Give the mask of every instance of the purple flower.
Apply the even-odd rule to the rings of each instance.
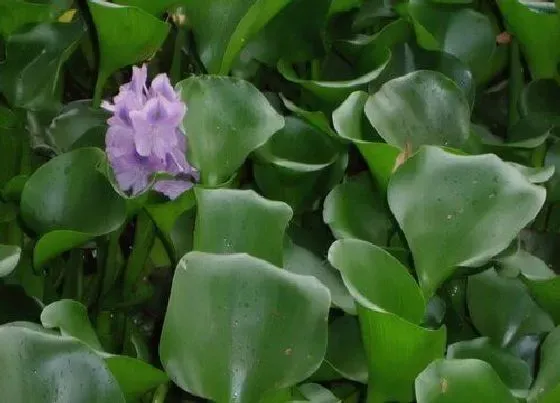
[[[103,102],[102,107],[114,114],[108,119],[109,128],[106,137],[106,151],[120,188],[125,192],[130,191],[133,196],[145,191],[156,173],[164,173],[172,178],[159,180],[154,184],[153,189],[173,199],[192,187],[194,181],[199,180],[199,172],[188,163],[185,156],[187,145],[186,138],[180,127],[187,108],[173,88],[166,74],[159,74],[153,80],[150,88],[146,87],[147,69],[144,64],[141,68],[133,67],[133,76],[131,81],[121,86],[118,94],[114,99],[114,103]]]

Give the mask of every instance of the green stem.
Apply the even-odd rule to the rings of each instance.
[[[383,393],[381,393],[379,389],[370,384],[369,383],[367,390],[367,396],[366,403],[385,403],[386,399]]]
[[[83,254],[81,249],[72,249],[64,270],[65,271],[64,288],[63,293],[64,297],[77,300],[81,302],[83,298],[83,284],[84,280],[83,271]]]
[[[103,89],[108,77],[105,77],[105,74],[100,71],[99,71],[97,80],[94,92],[94,95],[92,105],[95,109],[100,107],[103,93]]]
[[[177,31],[175,40],[174,49],[171,67],[170,74],[171,80],[174,85],[181,80],[182,50],[186,42],[187,37],[187,33],[185,28],[181,27],[177,27]]]
[[[513,38],[510,44],[510,58],[509,81],[509,92],[508,96],[509,100],[508,117],[508,125],[510,129],[520,119],[518,105],[520,96],[523,89],[523,84],[524,84],[522,67],[520,57],[520,51],[517,39]]]
[[[158,387],[154,393],[153,400],[152,398],[152,403],[164,403],[169,389],[169,383],[165,382],[167,383],[162,384]]]
[[[130,295],[134,293],[136,286],[142,275],[144,267],[152,248],[156,234],[156,229],[150,217],[145,211],[141,211],[137,217],[136,225],[133,248],[130,256],[128,260],[124,275],[123,293],[126,299],[130,298]]]

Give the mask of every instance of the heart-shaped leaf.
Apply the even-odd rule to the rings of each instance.
[[[29,27],[10,36],[6,42],[6,59],[0,66],[0,88],[6,98],[12,105],[34,110],[45,109],[55,109],[60,103],[60,93],[59,89],[62,65],[70,56],[77,46],[84,33],[84,26],[82,20],[71,24],[61,23],[46,23]]]
[[[99,40],[100,62],[94,101],[94,107],[99,104],[102,94],[103,87],[106,81],[113,72],[123,67],[134,64],[149,58],[160,48],[168,33],[169,26],[140,8],[117,5],[103,0],[89,0],[88,4]]]
[[[282,267],[283,259],[284,234],[292,215],[290,207],[284,203],[267,200],[253,191],[249,190],[215,189],[215,190],[196,188],[195,192],[197,200],[197,215],[194,236],[194,249],[201,252],[224,253],[245,253]],[[263,232],[268,235],[263,238]]]
[[[266,98],[250,83],[234,78],[210,76],[197,76],[182,81],[177,85],[183,100],[189,107],[183,123],[189,140],[189,157],[193,165],[200,169],[202,182],[208,185],[215,186],[227,180],[240,167],[251,152],[262,145],[276,132],[284,126],[284,120],[272,107]]]
[[[0,327],[0,360],[5,363],[0,380],[0,386],[4,399],[11,402],[30,402],[37,401],[38,397],[44,402],[73,402],[96,403],[107,402],[124,403],[125,399],[115,379],[107,368],[102,358],[78,340],[45,332],[37,326],[26,325],[5,325]]]
[[[410,273],[399,261],[383,249],[367,242],[355,239],[345,239],[334,242],[329,250],[328,258],[332,265],[340,271],[344,282],[350,293],[359,304],[369,309],[395,314],[413,323],[419,323],[423,319],[426,303],[416,282]]]
[[[231,401],[238,402],[259,401],[268,390],[288,387],[306,378],[319,367],[326,350],[327,320],[330,301],[328,289],[313,277],[296,275],[245,254],[216,255],[191,251],[180,262],[175,274],[161,339],[160,356],[166,371],[177,385],[193,394],[217,401]]]
[[[101,150],[94,148],[82,148],[59,156],[40,167],[26,182],[21,197],[21,210],[22,218],[29,227],[43,236],[36,247],[35,264],[39,266],[49,259],[64,251],[80,245],[89,239],[115,231],[124,222],[126,214],[125,202],[114,190],[106,178],[96,168],[105,161],[105,155]]]
[[[497,345],[506,346],[518,340],[521,336],[548,332],[555,327],[549,315],[540,308],[531,298],[527,289],[520,280],[502,277],[498,275],[493,268],[480,274],[469,277],[467,292],[467,300],[471,319],[476,328],[482,335],[487,336]],[[493,309],[487,309],[490,303]]]
[[[516,403],[517,399],[512,395],[489,364],[483,361],[474,359],[438,360],[430,364],[418,377],[415,383],[417,403],[469,403],[474,401],[482,403],[493,403],[497,402],[510,403]]]
[[[393,224],[391,220],[391,214],[386,205],[385,197],[374,187],[368,173],[362,173],[334,187],[324,201],[323,214],[324,221],[330,228],[337,239],[354,238],[364,240],[376,245],[384,246],[388,244],[393,231]]]
[[[494,155],[467,156],[454,154],[435,147],[423,147],[400,167],[391,179],[388,190],[389,206],[405,235],[413,255],[415,266],[424,295],[429,296],[455,271],[457,266],[474,267],[480,266],[509,246],[522,228],[534,219],[545,201],[546,191],[541,187],[530,183],[523,174]]]
[[[402,149],[408,144],[414,150],[423,145],[441,145],[458,148],[466,142],[470,132],[470,107],[463,93],[452,80],[440,73],[432,71],[417,71],[392,80],[384,84],[379,91],[372,95],[367,101],[365,107],[365,112],[371,124],[385,141]]]

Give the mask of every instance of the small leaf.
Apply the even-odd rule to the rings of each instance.
[[[520,280],[500,277],[493,268],[480,274],[468,278],[467,299],[471,320],[482,336],[488,336],[496,345],[507,346],[514,342],[524,335],[545,333],[553,329],[554,325],[549,315],[542,310],[531,298],[527,289]],[[492,305],[492,309],[487,308]],[[501,297],[496,298],[497,294]]]
[[[453,274],[457,266],[478,267],[508,247],[522,228],[534,219],[544,202],[546,193],[543,187],[532,184],[516,169],[493,155],[464,156],[450,153],[436,147],[424,147],[400,167],[391,179],[388,190],[388,200],[390,208],[404,233],[413,255],[416,270],[425,296],[431,296],[442,283]]]
[[[410,322],[418,324],[423,319],[426,303],[416,282],[406,268],[395,258],[383,249],[364,241],[353,239],[345,239],[334,242],[329,250],[328,258],[332,265],[340,271],[344,282],[350,293],[359,304],[369,309],[383,312],[387,312],[397,315]]]
[[[384,140],[388,143],[404,149],[407,143],[411,144],[413,151],[422,145],[442,145],[458,148],[466,142],[470,132],[470,107],[462,91],[457,87],[455,83],[440,73],[431,71],[418,71],[392,80],[384,84],[379,91],[372,95],[367,101],[365,107],[365,112],[370,122]]]
[[[284,234],[292,215],[290,207],[284,203],[268,200],[251,190],[211,189],[196,188],[195,193],[197,200],[197,215],[194,236],[194,250],[215,253],[245,253],[282,267],[283,257]],[[263,237],[264,232],[267,236]]]
[[[415,383],[417,403],[470,403],[474,401],[482,403],[493,403],[497,402],[510,403],[516,403],[517,399],[512,395],[489,364],[476,359],[437,360],[430,364],[418,377]]]
[[[58,328],[63,336],[71,336],[83,342],[95,350],[102,350],[98,337],[90,323],[86,307],[77,301],[67,299],[63,299],[52,303],[46,306],[41,313],[41,322],[44,327],[49,329]]]
[[[350,179],[345,182],[334,187],[324,201],[323,214],[323,220],[330,228],[337,239],[352,238],[364,240],[376,245],[386,246],[393,231],[393,226],[391,214],[386,205],[385,197],[376,190],[373,185],[368,173],[364,173]]]
[[[8,245],[4,245],[0,244],[0,278],[8,275],[14,270],[18,263],[20,259],[21,255],[21,248],[17,246]]]
[[[140,62],[149,58],[159,49],[168,34],[169,26],[165,23],[141,9],[136,7],[121,6],[102,0],[89,0],[88,4],[98,37],[100,56],[100,61],[95,102],[99,102],[102,88],[110,75],[115,71],[123,67]]]
[[[233,401],[238,402],[259,401],[267,391],[289,387],[311,375],[319,366],[325,353],[327,341],[327,320],[330,303],[329,291],[314,277],[295,275],[254,257],[244,254],[225,254],[217,255],[191,251],[182,260],[176,270],[160,343],[160,356],[167,373],[177,385],[195,395],[218,401]]]
[[[189,159],[201,172],[202,182],[207,185],[216,186],[230,178],[252,151],[261,146],[276,132],[284,126],[284,120],[272,107],[264,96],[251,84],[245,81],[228,77],[198,76],[186,79],[177,85],[183,100],[189,106],[184,123],[189,143]]]
[[[532,378],[530,368],[526,362],[507,351],[499,348],[491,344],[490,339],[486,337],[483,337],[472,340],[458,342],[448,346],[446,359],[476,359],[484,361],[490,364],[507,387],[512,390],[522,390],[527,389],[531,386]]]

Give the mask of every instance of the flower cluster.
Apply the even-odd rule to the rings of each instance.
[[[185,156],[187,144],[185,135],[179,127],[186,112],[186,107],[172,87],[166,74],[159,74],[153,80],[149,89],[146,85],[147,69],[144,64],[141,68],[133,67],[133,76],[131,81],[121,86],[119,93],[114,99],[114,103],[103,102],[102,107],[114,114],[108,120],[109,127],[106,137],[106,151],[120,188],[124,191],[131,191],[133,196],[145,191],[156,173],[164,173],[171,178],[159,180],[154,184],[153,189],[173,199],[193,186],[193,182],[199,179],[199,174],[187,161]]]

